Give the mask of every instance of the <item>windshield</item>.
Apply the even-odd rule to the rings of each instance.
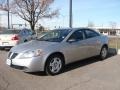
[[[44,41],[56,42],[60,42],[64,40],[66,36],[70,33],[71,30],[65,29],[61,30],[57,29],[59,30],[54,30],[47,32],[40,38],[37,40]]]
[[[17,34],[21,31],[19,30],[5,30],[0,33],[1,34]]]

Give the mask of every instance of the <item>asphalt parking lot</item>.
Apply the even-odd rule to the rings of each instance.
[[[45,76],[43,72],[31,73],[25,73],[21,71],[11,68],[8,67],[5,63],[6,58],[8,51],[0,51],[0,90],[120,90],[120,55],[110,55],[110,57],[103,61],[101,61],[97,58],[90,58],[83,61],[77,62],[73,64],[67,65],[64,72],[63,73],[56,76]]]

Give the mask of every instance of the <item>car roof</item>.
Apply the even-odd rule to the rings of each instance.
[[[82,27],[78,28],[66,28],[54,29],[57,30],[74,30],[83,29],[87,29],[94,30],[96,29],[85,27]]]
[[[21,30],[19,29],[5,29],[8,30]]]

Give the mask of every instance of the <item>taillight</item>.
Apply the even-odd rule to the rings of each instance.
[[[16,36],[12,37],[12,40],[19,40],[19,36],[18,35],[14,35]]]

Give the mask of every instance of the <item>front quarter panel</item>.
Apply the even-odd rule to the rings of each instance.
[[[49,56],[53,54],[53,53],[60,52],[60,44],[59,43],[57,44],[48,46],[48,47],[43,50],[42,63],[43,66],[41,67],[45,67],[45,64]],[[62,52],[61,51],[61,53],[62,53]]]

